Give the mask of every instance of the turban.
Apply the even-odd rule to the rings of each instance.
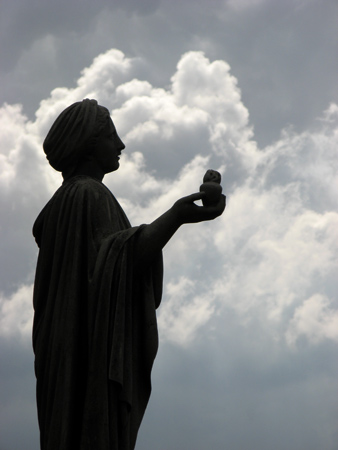
[[[43,144],[43,148],[50,165],[55,169],[62,172],[76,166],[81,159],[94,147],[99,133],[103,128],[110,116],[107,109],[99,105],[96,100],[85,99],[81,102],[77,102],[71,105],[62,112],[55,121],[47,135]]]

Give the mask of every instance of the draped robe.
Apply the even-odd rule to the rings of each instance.
[[[41,212],[34,225],[33,231],[39,250],[34,289],[34,303],[33,347],[35,354],[35,370],[37,382],[37,400],[41,450],[134,450],[138,430],[147,405],[151,389],[150,375],[158,344],[156,309],[161,301],[163,268],[161,251],[153,264],[143,266],[137,263],[137,251],[142,240],[142,227],[132,227],[118,202],[109,190],[99,181],[85,176],[78,176],[64,182]]]

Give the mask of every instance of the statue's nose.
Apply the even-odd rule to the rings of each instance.
[[[121,137],[118,137],[119,143],[118,141],[118,146],[121,151],[124,149],[125,149],[125,145],[120,138]]]

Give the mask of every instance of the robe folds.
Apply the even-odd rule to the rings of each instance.
[[[132,227],[118,202],[109,190],[99,181],[86,176],[78,176],[65,181],[40,213],[33,227],[33,233],[40,250],[37,264],[33,302],[34,307],[33,344],[37,385],[37,402],[41,450],[134,450],[137,434],[149,399],[151,388],[150,374],[158,345],[156,310],[161,300],[163,268],[161,251],[153,264],[144,267],[137,263],[137,250],[142,238],[142,227]]]

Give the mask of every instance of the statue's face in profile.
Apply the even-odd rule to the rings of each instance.
[[[118,169],[119,167],[119,157],[121,153],[125,146],[121,139],[119,138],[112,120],[109,120],[108,125],[104,129],[98,139],[96,148],[95,153],[95,158],[98,163],[100,167],[105,173],[109,173]]]

